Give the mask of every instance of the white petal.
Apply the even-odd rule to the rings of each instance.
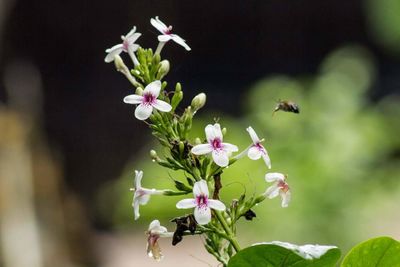
[[[285,180],[285,175],[284,175],[280,173],[267,173],[265,176],[266,181],[268,182],[272,182],[281,180]]]
[[[140,104],[135,110],[135,117],[140,120],[145,120],[150,117],[151,113],[152,115],[153,107],[150,105],[146,105]]]
[[[254,144],[256,144],[260,142],[260,140],[253,128],[249,126],[246,130],[247,130]]]
[[[123,48],[122,44],[117,44],[119,45],[116,45],[111,48],[106,50],[106,53],[108,53],[105,58],[105,62],[108,63],[114,61],[115,56],[120,54],[123,50]]]
[[[131,45],[141,36],[141,33],[135,33],[129,36],[126,36],[126,40],[130,46]]]
[[[168,112],[172,110],[172,106],[166,102],[161,100],[155,100],[155,102],[151,105],[158,110],[159,110],[163,112]]]
[[[218,123],[216,123],[213,125],[210,124],[206,126],[205,131],[206,137],[208,142],[212,142],[213,140],[217,138],[221,141],[223,140],[223,138],[220,126]]]
[[[248,151],[248,157],[252,160],[257,160],[261,157],[263,153],[258,147],[254,146],[252,146]]]
[[[185,48],[188,51],[192,50],[191,49],[186,43],[184,39],[183,39],[179,36],[174,34],[170,35],[172,36],[172,40],[174,41]]]
[[[173,38],[169,35],[163,34],[165,35],[159,35],[158,37],[158,41],[161,42],[167,42]]]
[[[128,38],[133,35],[136,31],[136,26],[132,26],[134,27],[124,36],[127,38]]]
[[[285,208],[286,207],[288,207],[288,205],[291,199],[291,195],[290,191],[284,192],[281,191],[280,193],[282,200],[281,206]]]
[[[235,145],[228,143],[222,143],[222,146],[225,151],[230,152],[236,152],[238,151],[238,147]]]
[[[266,153],[264,154],[263,152],[262,156],[264,161],[269,169],[271,169],[271,161],[269,157],[269,156],[265,150]]]
[[[134,219],[136,220],[140,217],[139,208],[139,203],[135,198],[132,204],[134,211]]]
[[[209,144],[202,144],[194,146],[191,150],[191,152],[196,155],[202,155],[207,154],[212,152],[213,150],[212,146]]]
[[[193,193],[195,197],[202,195],[206,196],[207,197],[209,196],[209,192],[208,188],[207,183],[205,180],[201,180],[197,182],[196,182],[193,187]]]
[[[137,95],[129,95],[127,96],[123,99],[124,104],[125,103],[130,104],[138,104],[142,103],[142,102],[144,98],[143,96]]]
[[[141,189],[141,182],[143,175],[143,171],[141,171],[135,170],[135,190]]]
[[[211,220],[211,210],[209,207],[205,206],[201,207],[196,207],[194,211],[194,216],[196,221],[199,225],[203,225],[208,224]]]
[[[155,19],[151,18],[151,20],[150,21],[153,26],[162,33],[164,33],[167,29],[168,31],[168,27],[160,20],[159,19],[157,15]]]
[[[179,209],[183,209],[192,208],[196,206],[196,200],[194,199],[184,199],[177,202],[176,207]]]
[[[155,97],[156,98],[158,97],[161,89],[161,81],[157,80],[152,82],[146,86],[143,92],[143,94],[149,93]]]
[[[225,151],[221,150],[214,150],[212,153],[212,157],[214,161],[217,165],[221,167],[225,167],[228,166],[229,162],[229,159],[228,155]]]
[[[212,199],[209,199],[208,201],[209,207],[216,210],[223,211],[227,208],[226,207],[221,201]]]
[[[146,194],[142,195],[138,197],[137,196],[137,201],[138,201],[140,205],[145,205],[149,202],[150,198],[150,195],[149,194]]]
[[[153,220],[150,224],[148,230],[149,231],[151,231],[159,227],[160,227],[160,223],[159,220]]]
[[[271,199],[274,198],[279,195],[279,190],[280,190],[278,186],[276,185],[278,184],[275,184],[273,185],[268,188],[267,189],[264,194],[266,194],[264,195]]]
[[[128,51],[132,52],[132,53],[137,51],[140,46],[136,44],[132,44],[128,46]]]

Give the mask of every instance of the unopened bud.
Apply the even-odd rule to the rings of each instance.
[[[191,103],[191,107],[192,107],[194,112],[198,111],[201,108],[205,105],[206,101],[206,95],[205,93],[201,93],[197,95],[193,98],[193,99]]]
[[[221,131],[223,135],[226,135],[227,131],[228,130],[224,127],[224,129],[223,127]]]
[[[195,144],[198,145],[203,143],[201,141],[200,138],[197,137],[195,140]]]
[[[168,74],[168,73],[170,69],[170,64],[168,60],[163,60],[160,62],[159,75],[160,73],[160,78],[161,78]]]
[[[158,157],[157,152],[155,150],[151,150],[150,153],[150,157],[153,159],[157,159]]]
[[[114,63],[117,70],[117,71],[125,73],[125,72],[129,72],[127,67],[124,63],[122,59],[119,55],[116,55],[114,58]]]
[[[179,141],[179,151],[181,155],[183,155],[185,147],[184,143],[181,141]]]
[[[182,91],[181,85],[178,81],[178,83],[176,83],[175,89],[175,93],[176,92]]]
[[[138,95],[142,96],[143,94],[143,88],[139,87],[137,87],[135,93],[137,95]]]

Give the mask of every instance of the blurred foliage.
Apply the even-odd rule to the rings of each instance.
[[[375,63],[367,50],[357,46],[347,46],[331,53],[322,63],[316,76],[303,76],[296,78],[280,75],[272,76],[258,82],[243,97],[243,117],[233,118],[227,115],[209,111],[205,114],[204,109],[195,121],[192,138],[199,137],[204,140],[204,125],[213,122],[213,117],[220,117],[220,125],[229,129],[224,139],[244,150],[251,142],[245,128],[250,125],[266,140],[264,144],[269,152],[272,162],[272,171],[287,173],[292,192],[292,201],[287,209],[281,208],[279,199],[267,200],[254,209],[258,216],[252,222],[244,221],[239,225],[238,234],[243,246],[251,243],[275,240],[302,243],[336,244],[345,251],[358,242],[377,235],[388,235],[400,239],[398,204],[400,197],[400,145],[399,132],[400,100],[390,95],[375,104],[369,100],[367,94],[375,78]],[[128,166],[121,179],[113,184],[104,186],[99,195],[99,207],[102,214],[118,228],[125,227],[141,229],[156,217],[172,230],[172,224],[167,224],[168,219],[184,214],[175,208],[175,203],[183,197],[153,196],[148,205],[141,207],[141,219],[134,223],[131,205],[133,195],[128,188],[133,187],[134,169],[144,170],[143,187],[162,189],[174,187],[172,178],[183,178],[182,173],[167,171],[151,161],[147,151],[159,145],[151,143],[135,154],[135,161]],[[225,203],[245,192],[249,196],[255,192],[262,193],[267,187],[264,177],[267,170],[262,161],[254,161],[244,158],[223,172],[222,179],[223,184],[222,197]],[[300,115],[278,111],[272,118],[272,112],[278,99],[292,100],[300,105]]]
[[[386,49],[389,51],[394,52],[400,55],[400,14],[400,0],[365,0],[365,6],[367,21],[371,30],[371,34],[374,38],[377,43],[382,45]]]

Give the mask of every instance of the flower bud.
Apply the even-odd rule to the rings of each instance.
[[[200,138],[197,137],[195,140],[195,144],[197,145],[202,144],[202,140],[201,142]]]
[[[127,67],[124,63],[122,59],[119,55],[116,55],[114,58],[114,63],[117,70],[117,71],[122,72],[123,72],[123,73],[127,71],[129,72]]]
[[[227,131],[228,130],[224,127],[224,129],[223,127],[221,131],[223,135],[226,135]]]
[[[140,95],[142,96],[143,94],[143,88],[139,87],[137,87],[135,93],[135,94]]]
[[[194,112],[198,111],[201,108],[205,105],[206,101],[206,94],[202,93],[201,93],[197,95],[196,95],[193,99],[191,103],[191,107],[192,107]]]
[[[151,150],[150,153],[150,157],[155,160],[159,159],[158,158],[157,152],[155,150]]]
[[[163,60],[160,62],[159,75],[160,73],[160,78],[161,78],[168,74],[168,73],[170,69],[170,64],[168,60]]]

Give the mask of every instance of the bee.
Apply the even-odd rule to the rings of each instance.
[[[300,109],[298,105],[294,102],[289,100],[279,100],[276,106],[274,111],[273,112],[273,116],[277,111],[281,110],[286,112],[290,112],[298,114],[299,112],[300,114]]]

